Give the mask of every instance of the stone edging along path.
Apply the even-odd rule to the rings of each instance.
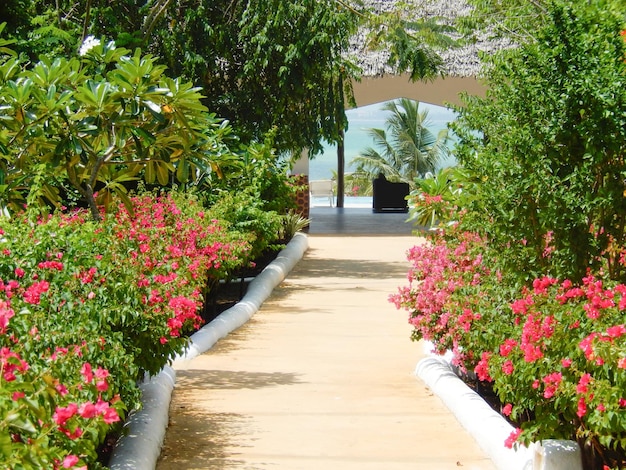
[[[158,375],[145,382],[141,386],[143,408],[129,416],[125,426],[128,432],[116,444],[109,463],[110,470],[154,470],[161,451],[168,423],[168,415],[171,398],[176,379],[176,371],[167,365]],[[244,324],[254,315],[276,286],[282,282],[308,249],[308,237],[302,233],[297,233],[279,254],[276,259],[261,272],[249,285],[245,296],[237,304],[220,315],[191,336],[191,342],[186,352],[175,360],[190,360],[212,348],[217,341]]]
[[[471,434],[499,470],[582,470],[581,455],[577,442],[565,440],[549,440],[516,449],[507,449],[503,443],[514,429],[511,425],[473,390],[460,379],[446,359],[438,356],[432,356],[421,360],[417,365],[415,373],[446,405],[465,429]]]
[[[544,441],[543,445],[537,445],[517,450],[506,449],[502,444],[513,428],[478,395],[459,378],[446,360],[436,357],[427,357],[417,364],[415,375],[425,383],[444,403],[484,450],[499,470],[582,470],[578,448],[572,441]],[[110,470],[154,470],[158,460],[168,424],[170,402],[176,379],[176,371],[167,365],[158,375],[141,384],[143,408],[130,415],[125,425],[128,433],[117,442],[109,463]],[[175,360],[191,360],[212,348],[217,341],[244,324],[257,312],[261,305],[301,259],[308,248],[308,236],[299,232],[279,254],[250,284],[246,294],[241,301],[191,336],[191,343],[186,352]]]

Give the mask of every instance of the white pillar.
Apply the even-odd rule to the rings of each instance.
[[[294,175],[309,175],[309,154],[308,149],[304,149],[300,156],[294,163],[291,173]]]

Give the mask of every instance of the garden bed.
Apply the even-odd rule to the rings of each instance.
[[[160,451],[168,421],[169,403],[176,379],[176,371],[167,365],[160,373],[141,385],[143,408],[130,415],[125,425],[128,432],[117,442],[108,465],[113,470],[149,470],[155,467]],[[235,306],[224,311],[215,320],[208,323],[191,336],[191,344],[178,360],[188,361],[212,348],[216,342],[247,322],[257,311],[276,286],[281,282],[301,258],[308,247],[308,240],[305,234],[297,233],[283,249],[269,262],[271,269],[263,269],[247,286],[245,295]]]
[[[245,295],[252,280],[256,278],[266,267],[274,261],[280,252],[279,248],[269,248],[247,268],[241,270],[234,274],[230,280],[218,283],[211,294],[204,303],[202,310],[201,316],[205,324],[209,323],[222,313],[237,304]]]
[[[614,468],[626,468],[626,456],[622,453],[607,449],[601,449],[596,452],[585,452],[585,454],[595,456],[591,462],[583,462],[579,446],[574,440],[551,439],[525,447],[509,449],[504,446],[504,442],[512,431],[522,423],[512,421],[502,413],[503,405],[493,390],[489,383],[481,382],[471,374],[463,374],[441,357],[433,356],[420,362],[416,369],[416,373],[450,409],[459,421],[472,435],[493,461],[498,469],[517,470],[541,470],[556,469],[579,470],[606,470],[601,454],[617,463]]]

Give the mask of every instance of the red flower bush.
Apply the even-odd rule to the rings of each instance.
[[[407,256],[412,265],[408,275],[409,286],[398,288],[398,292],[389,298],[397,307],[406,309],[409,313],[409,322],[414,328],[412,340],[423,339],[432,342],[436,353],[443,354],[449,351],[453,351],[453,362],[465,369],[473,369],[481,359],[482,350],[480,342],[473,346],[472,337],[483,328],[474,324],[489,322],[490,318],[482,319],[485,312],[481,307],[482,299],[486,295],[483,291],[483,278],[494,276],[493,272],[483,265],[482,256],[483,240],[471,232],[458,232],[452,226],[447,233],[432,234],[427,243],[416,246],[409,251]]]
[[[139,406],[139,384],[145,373],[155,374],[186,347],[188,340],[184,334],[200,326],[201,320],[197,313],[210,279],[219,279],[243,262],[250,247],[238,233],[227,230],[190,196],[172,194],[159,196],[145,195],[133,199],[135,215],[122,208],[95,224],[85,212],[51,216],[35,222],[29,218],[0,221],[2,233],[0,256],[0,428],[0,460],[10,468],[32,461],[32,468],[85,468],[97,461],[97,448],[109,432],[121,423],[127,412]]]
[[[579,440],[583,449],[603,455],[606,462],[619,462],[626,446],[626,328],[624,320],[626,305],[626,285],[588,274],[579,284],[546,276],[533,281],[532,286],[518,290],[501,281],[500,276],[486,268],[480,255],[482,240],[472,234],[451,232],[431,237],[428,243],[414,247],[407,255],[413,266],[408,273],[409,286],[400,288],[390,299],[398,307],[409,311],[409,321],[414,327],[413,338],[433,341],[435,353],[443,354],[452,350],[454,363],[474,372],[479,380],[490,383],[504,405],[502,412],[519,425],[503,445],[511,447],[518,443],[526,444],[544,439],[561,438]]]

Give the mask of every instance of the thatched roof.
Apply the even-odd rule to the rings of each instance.
[[[489,53],[503,48],[510,47],[510,43],[502,39],[495,40],[483,35],[470,45],[439,51],[446,65],[445,72],[450,76],[476,76],[479,72],[480,68],[479,51]],[[470,12],[470,8],[464,0],[415,0],[418,16],[425,18],[431,18],[436,17],[449,24],[453,24],[456,18],[466,15]],[[363,49],[366,32],[362,31],[353,39],[354,51],[365,76],[375,76],[394,72],[386,64],[388,56],[384,51],[369,51]],[[391,11],[398,0],[364,0],[365,5],[377,12]]]

